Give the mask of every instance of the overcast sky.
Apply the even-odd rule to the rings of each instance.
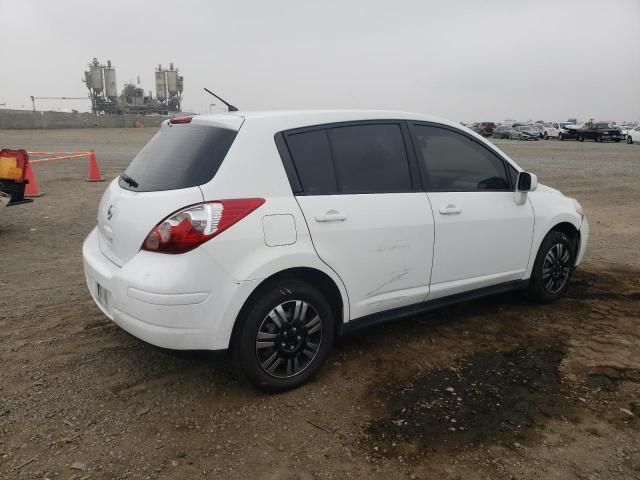
[[[155,92],[153,73],[155,65],[173,62],[185,78],[183,109],[205,113],[215,100],[201,90],[206,86],[244,110],[296,108],[365,108],[419,111],[458,120],[483,120],[526,119],[563,120],[569,117],[640,121],[640,0],[512,0],[388,1],[368,0],[276,1],[180,1],[0,0],[0,103],[9,108],[31,108],[30,96],[87,96],[82,74],[93,57],[104,63],[110,59],[116,67],[119,93],[124,82],[141,77],[142,87]],[[37,108],[89,108],[89,101],[61,102],[39,100]]]

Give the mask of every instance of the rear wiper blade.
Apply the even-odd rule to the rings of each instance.
[[[129,185],[134,188],[138,188],[139,186],[138,182],[136,181],[125,173],[121,173],[120,177],[123,181]]]

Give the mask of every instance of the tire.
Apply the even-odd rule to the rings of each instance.
[[[582,142],[584,141],[584,137],[581,135],[580,135],[577,137],[578,141]]]
[[[563,137],[562,133],[558,133],[558,140],[563,141],[564,139],[564,135]]]
[[[533,300],[543,303],[548,303],[556,301],[565,293],[569,286],[574,268],[574,260],[575,256],[572,243],[566,235],[557,231],[550,231],[544,239],[538,251],[534,265],[528,289],[528,296]]]
[[[633,140],[631,136],[632,135],[627,135],[626,142],[628,144],[633,144]]]
[[[615,144],[616,143],[619,143],[620,141],[620,139],[614,139]]]
[[[235,365],[240,374],[254,386],[268,392],[281,392],[299,387],[304,384],[316,374],[323,364],[333,344],[335,333],[335,316],[331,307],[323,293],[308,283],[291,278],[268,286],[244,308],[238,320],[239,324],[232,343],[232,353]]]
[[[544,132],[543,136],[544,140],[548,140],[549,138],[548,134],[546,133],[548,132]]]
[[[598,135],[595,140],[597,142],[598,142],[602,143],[603,141],[602,136],[600,135]]]

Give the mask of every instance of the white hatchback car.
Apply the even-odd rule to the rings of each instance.
[[[584,257],[589,227],[579,202],[538,183],[535,175],[525,172],[490,142],[459,124],[419,114],[367,111],[236,112],[178,118],[164,122],[160,130],[107,189],[98,209],[98,225],[84,241],[83,252],[86,278],[91,295],[105,314],[125,330],[151,344],[174,349],[230,349],[240,372],[256,386],[269,391],[281,391],[301,385],[320,369],[336,336],[379,323],[424,312],[457,301],[523,288],[539,301],[554,301],[567,289],[573,270]]]
[[[635,142],[640,142],[640,126],[636,126],[636,127],[628,129],[626,135],[626,141],[628,144],[632,144]]]

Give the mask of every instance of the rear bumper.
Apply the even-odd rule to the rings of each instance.
[[[241,282],[236,282],[225,272],[200,248],[181,255],[166,255],[141,251],[121,268],[112,262],[100,251],[97,229],[93,229],[83,244],[83,259],[87,285],[93,299],[103,313],[124,330],[146,342],[161,347],[180,350],[193,349],[226,349],[237,311],[231,310],[238,295],[242,295],[247,287]]]

